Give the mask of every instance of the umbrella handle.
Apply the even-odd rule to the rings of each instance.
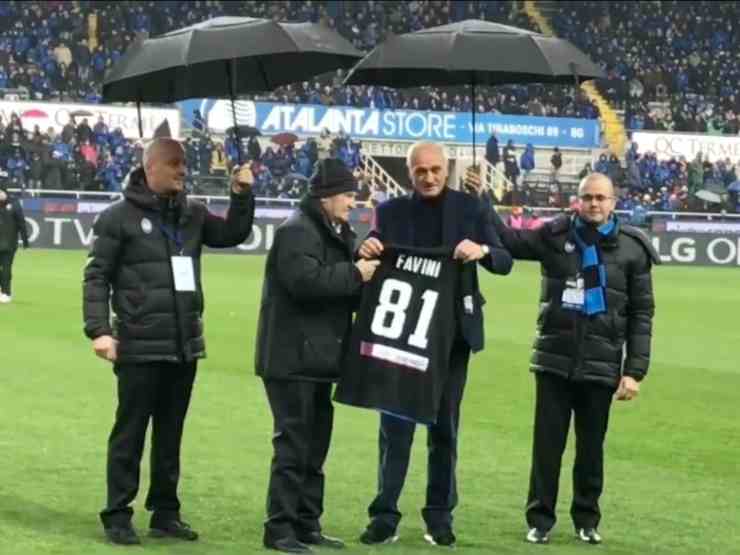
[[[138,128],[140,139],[144,140],[143,139],[143,128],[141,112],[141,97],[139,96],[136,103],[137,110]]]
[[[476,162],[476,113],[477,109],[476,100],[476,86],[475,73],[473,70],[472,75],[471,83],[472,105],[472,134],[473,156],[473,165],[475,168]]]
[[[234,125],[234,132],[237,150],[237,162],[241,167],[242,161],[241,138],[239,133],[235,105],[235,78],[236,74],[235,61],[233,58],[226,61],[226,71],[228,83],[230,103],[231,103],[232,117]]]

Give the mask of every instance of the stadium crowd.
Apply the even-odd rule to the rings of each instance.
[[[0,115],[0,186],[54,190],[120,191],[124,178],[142,160],[142,143],[125,138],[120,128],[110,129],[101,117],[91,125],[87,118],[71,119],[58,134],[51,128],[43,131],[36,125],[33,130],[28,129],[14,112],[6,123]],[[335,136],[326,131],[316,139],[311,138],[297,145],[295,141],[283,145],[271,144],[263,149],[257,137],[245,139],[242,145],[242,162],[250,162],[255,178],[254,192],[256,196],[280,198],[299,198],[304,192],[316,160],[331,157],[340,158],[351,170],[359,172],[361,164],[361,142],[352,140],[344,132]],[[239,152],[233,134],[227,134],[223,141],[211,135],[203,129],[184,143],[192,190],[197,190],[196,184],[209,176],[216,178],[219,187],[223,186],[223,178],[238,160]],[[363,196],[369,196],[368,186],[363,186]]]
[[[104,72],[119,58],[138,33],[157,35],[204,20],[224,15],[266,17],[278,20],[321,22],[336,29],[362,50],[369,50],[392,33],[402,33],[470,18],[475,18],[537,29],[516,3],[509,1],[356,1],[225,2],[212,0],[197,2],[151,1],[102,2],[0,2],[0,89],[25,89],[32,98],[98,102]],[[613,102],[629,109],[629,125],[634,128],[737,134],[740,130],[740,98],[732,88],[740,77],[738,34],[733,27],[740,19],[740,8],[737,3],[699,2],[689,4],[674,2],[590,2],[557,2],[551,20],[559,36],[572,40],[606,68],[609,77],[598,85]],[[258,97],[274,101],[438,110],[469,111],[474,104],[467,90],[442,90],[429,87],[399,92],[377,87],[342,87],[342,72]],[[482,88],[475,101],[478,111],[554,116],[597,117],[598,111],[581,93],[569,87],[511,86],[494,90]],[[660,107],[650,107],[653,101],[664,101]]]
[[[538,30],[515,2],[360,1],[225,2],[210,0],[201,2],[147,1],[115,2],[0,2],[0,90],[20,91],[37,100],[99,102],[102,77],[139,33],[156,35],[210,18],[226,15],[264,17],[287,21],[313,21],[335,28],[362,50],[369,50],[392,33],[402,33],[474,17]],[[740,21],[739,4],[701,1],[690,5],[673,2],[626,3],[560,2],[552,4],[550,18],[557,34],[574,42],[604,66],[609,76],[597,85],[612,102],[626,110],[630,128],[740,134],[740,99],[732,85],[740,81],[740,50],[734,22]],[[0,167],[12,183],[30,187],[116,190],[132,165],[141,158],[141,146],[124,138],[119,129],[108,130],[103,122],[73,121],[59,134],[28,129],[17,119],[1,123]],[[282,102],[388,108],[465,111],[496,112],[522,115],[596,117],[599,113],[582,93],[570,87],[511,86],[480,90],[474,102],[467,90],[424,88],[408,90],[342,85],[342,70],[254,98]],[[656,206],[678,206],[680,200],[709,184],[726,187],[737,179],[733,161],[658,161],[653,154],[630,151],[621,165],[617,158],[596,160],[593,169],[606,172],[631,195]],[[300,146],[270,146],[263,151],[256,140],[243,145],[248,158],[255,163],[258,190],[266,196],[293,197],[305,188],[304,179],[318,156],[320,138]],[[237,157],[234,138],[213,140],[206,131],[186,144],[189,166],[194,177],[222,176]],[[357,169],[360,145],[339,137],[339,145],[333,152]],[[517,160],[510,167],[526,174],[534,169]]]

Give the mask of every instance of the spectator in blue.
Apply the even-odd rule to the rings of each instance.
[[[193,120],[192,125],[194,132],[195,136],[204,136],[206,132],[206,124],[204,119],[199,109],[193,109]]]
[[[98,119],[93,128],[94,138],[94,142],[98,145],[100,145],[108,143],[109,137],[109,129],[101,114]]]
[[[52,155],[55,159],[67,162],[72,160],[72,155],[71,150],[69,144],[63,141],[61,136],[58,136],[52,145]]]
[[[644,226],[647,221],[647,215],[648,209],[644,203],[650,201],[650,196],[646,194],[642,202],[640,200],[633,206],[629,221],[631,225],[636,226]]]
[[[499,162],[500,158],[498,140],[495,134],[496,133],[492,133],[486,143],[486,152],[485,157],[488,162],[495,167]]]
[[[114,149],[120,145],[123,145],[126,141],[125,137],[121,128],[117,127],[110,135],[109,142],[110,148]]]
[[[26,172],[29,168],[28,164],[25,159],[24,159],[20,150],[16,150],[13,157],[9,158],[7,162],[7,168],[10,179],[14,186],[21,188],[25,188],[26,180]]]
[[[306,177],[310,177],[312,170],[312,165],[310,161],[309,156],[305,145],[299,148],[296,154],[296,157],[293,168],[295,172],[300,174]]]
[[[595,166],[594,171],[598,173],[607,174],[609,168],[607,156],[606,154],[601,154]]]
[[[99,173],[99,177],[103,182],[105,190],[111,192],[117,192],[121,190],[121,183],[123,179],[123,169],[111,158],[104,166]]]
[[[528,178],[530,173],[534,170],[535,166],[535,157],[534,148],[531,143],[527,143],[525,149],[520,158],[520,168],[523,172],[523,179],[525,182]]]

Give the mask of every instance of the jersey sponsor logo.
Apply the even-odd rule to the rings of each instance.
[[[406,351],[385,345],[363,341],[360,344],[360,353],[364,356],[386,361],[397,365],[406,367],[425,372],[429,365],[429,358]]]

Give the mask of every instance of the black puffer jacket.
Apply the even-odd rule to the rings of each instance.
[[[339,378],[339,362],[344,342],[350,331],[353,311],[359,301],[359,294],[362,286],[361,275],[353,263],[354,234],[346,224],[342,225],[341,233],[337,233],[322,214],[318,200],[306,197],[293,215],[277,229],[274,242],[266,261],[256,346],[255,363],[257,375],[270,379],[290,379],[320,381],[333,381]]]
[[[118,362],[188,361],[205,356],[202,319],[204,305],[200,276],[200,258],[203,245],[211,247],[231,247],[242,243],[251,231],[254,212],[254,200],[251,193],[232,195],[230,207],[225,220],[209,213],[203,204],[189,200],[184,193],[169,199],[158,197],[147,187],[143,170],[133,172],[123,200],[106,209],[95,224],[95,239],[84,274],[83,311],[86,335],[92,339],[105,335],[114,335],[118,340]],[[182,254],[193,259],[196,287],[195,292],[175,292],[170,257],[181,252],[176,237],[182,245]],[[113,326],[109,317],[109,298],[115,315]]]
[[[589,317],[575,311],[562,308],[561,301],[567,280],[575,278],[580,270],[580,256],[569,239],[573,218],[566,216],[558,217],[538,230],[521,231],[509,229],[492,210],[495,225],[504,244],[515,258],[540,261],[542,273],[539,314],[531,364],[532,371],[553,373],[565,378],[597,382],[616,387],[622,374],[641,380],[648,372],[654,303],[651,274],[651,262],[660,263],[659,258],[646,236],[635,228],[618,224],[614,232],[600,243],[607,279],[606,298],[607,312]]]

